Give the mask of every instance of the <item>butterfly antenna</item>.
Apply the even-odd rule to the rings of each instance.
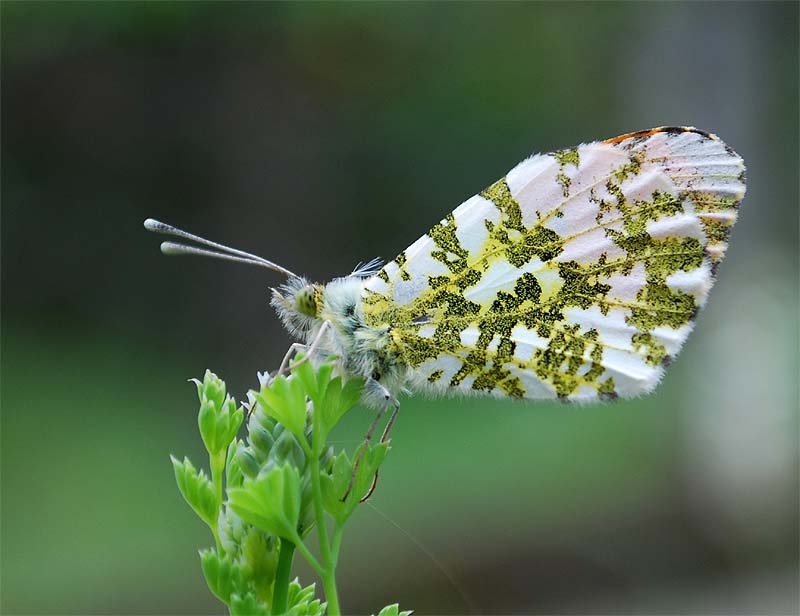
[[[149,231],[192,241],[216,249],[209,250],[190,245],[164,241],[161,245],[161,252],[166,255],[192,255],[209,257],[264,267],[283,274],[291,278],[299,278],[296,274],[277,264],[262,257],[217,243],[156,220],[149,218],[144,221],[144,227]]]

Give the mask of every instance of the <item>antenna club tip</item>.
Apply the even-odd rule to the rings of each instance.
[[[147,218],[143,224],[144,228],[150,231],[157,231],[165,227],[165,225],[159,221],[152,218]]]
[[[167,255],[175,255],[181,252],[176,244],[171,242],[162,242],[160,245],[160,250],[162,254]]]

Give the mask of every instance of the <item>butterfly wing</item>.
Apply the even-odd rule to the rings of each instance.
[[[745,191],[743,160],[718,138],[692,128],[658,128],[529,158],[496,183],[464,203],[366,282],[362,306],[368,325],[391,325],[392,350],[409,366],[411,386],[438,391],[480,392],[523,398],[563,398],[588,401],[602,397],[633,396],[652,390],[690,333],[697,310],[705,303]]]

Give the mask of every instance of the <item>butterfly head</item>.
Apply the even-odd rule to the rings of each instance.
[[[272,295],[271,304],[275,309],[286,328],[295,336],[302,337],[309,331],[319,324],[323,293],[323,289],[321,285],[311,283],[304,278],[295,276],[289,278],[284,284],[272,289]]]
[[[293,304],[296,311],[301,314],[308,317],[318,317],[319,309],[318,297],[321,293],[320,289],[317,285],[307,284],[299,289],[294,296]]]

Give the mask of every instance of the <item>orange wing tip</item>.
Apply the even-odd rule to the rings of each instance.
[[[665,133],[676,134],[689,132],[698,134],[710,139],[718,140],[717,136],[711,133],[692,127],[663,126],[647,130],[629,133],[603,141],[603,143],[612,144],[620,143],[629,139],[642,138],[648,137],[660,133]]]

